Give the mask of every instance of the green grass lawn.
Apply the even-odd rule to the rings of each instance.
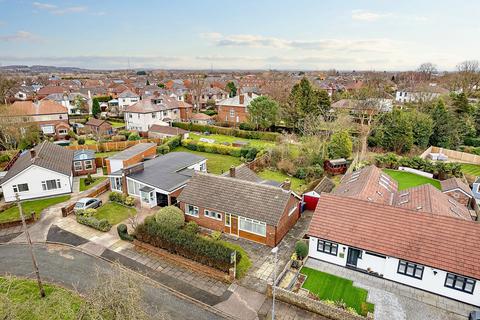
[[[181,146],[172,151],[179,152],[186,152],[195,154],[207,158],[207,169],[209,173],[217,174],[221,174],[229,170],[232,165],[237,166],[243,162],[239,158],[227,155],[216,154],[196,151],[193,151]]]
[[[107,152],[99,152],[95,153],[95,157],[98,158],[105,157],[109,157],[114,155],[118,153],[120,151],[111,151]]]
[[[48,207],[59,203],[64,202],[70,199],[70,195],[64,195],[66,196],[61,196],[49,198],[27,201],[22,202],[22,208],[25,215],[29,214],[34,210],[38,219],[39,218],[41,211]],[[7,222],[21,220],[17,205],[0,213],[0,222]]]
[[[438,189],[441,189],[440,181],[433,179],[421,176],[413,173],[402,171],[395,170],[391,169],[383,169],[384,172],[397,181],[399,190],[403,190],[408,188],[417,186],[429,183]]]
[[[369,311],[374,312],[374,305],[366,301],[368,292],[367,290],[353,286],[353,282],[349,280],[326,273],[315,270],[307,267],[303,267],[300,272],[308,276],[303,286],[306,289],[317,296],[320,300],[342,301],[349,307],[354,308],[357,312],[357,313],[365,316]]]
[[[190,133],[189,138],[193,140],[197,140],[197,141],[201,138],[211,139],[215,140],[215,143],[222,143],[226,142],[231,144],[236,141],[240,141],[248,143],[249,145],[258,149],[265,149],[272,148],[275,143],[271,141],[262,140],[256,139],[247,139],[224,135],[219,134],[203,135],[192,133]]]
[[[85,185],[85,182],[86,178],[80,178],[80,191],[84,191],[89,189],[97,185],[101,182],[105,180],[107,178],[105,177],[94,177],[94,179],[93,183],[89,184],[90,185]]]
[[[54,285],[43,283],[46,294],[46,298],[40,298],[38,287],[36,281],[11,277],[0,277],[0,319],[38,320],[49,319],[55,320],[66,319],[77,319],[77,314],[83,303],[83,299],[79,296],[70,291]],[[9,313],[10,309],[12,313]]]
[[[111,225],[115,225],[121,222],[126,219],[130,216],[136,215],[136,209],[124,206],[114,202],[108,202],[97,209],[97,213],[93,216],[98,219],[107,219]]]
[[[97,143],[97,141],[92,139],[85,139],[85,145],[96,145]],[[73,145],[78,145],[78,141],[74,141],[70,144]]]
[[[480,165],[470,164],[461,164],[461,169],[464,174],[475,176],[480,176]]]
[[[305,181],[304,180],[293,177],[291,177],[279,171],[272,170],[268,169],[266,169],[256,174],[258,174],[262,179],[271,180],[272,180],[280,182],[284,182],[287,178],[290,179],[291,183],[291,189],[296,192],[302,194],[305,189],[307,185]]]
[[[107,121],[112,125],[113,128],[120,128],[125,127],[126,123],[125,125],[125,122]]]

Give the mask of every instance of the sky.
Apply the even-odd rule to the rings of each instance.
[[[309,0],[286,1],[282,0],[105,0],[72,0],[54,1],[0,0],[0,65],[20,64],[25,65],[37,64],[101,69],[124,68],[212,69],[353,70],[413,70],[424,62],[432,62],[441,70],[454,70],[457,64],[465,60],[480,60],[480,0],[437,1],[429,0],[404,1],[382,0],[373,1],[353,0],[331,1]]]

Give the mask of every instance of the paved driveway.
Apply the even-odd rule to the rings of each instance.
[[[35,251],[41,275],[45,281],[60,284],[85,294],[95,285],[96,275],[108,274],[112,272],[112,265],[108,262],[63,245],[55,245],[35,244]],[[213,309],[174,293],[150,280],[139,276],[144,292],[144,299],[148,312],[154,316],[160,314],[165,314],[172,319],[227,319],[215,312]],[[0,274],[7,273],[27,277],[32,277],[32,265],[29,252],[24,244],[5,244],[0,246],[0,257],[2,257],[0,265]]]

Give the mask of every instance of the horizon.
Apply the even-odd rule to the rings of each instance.
[[[164,1],[149,3],[145,1],[130,2],[101,1],[26,1],[18,2],[3,0],[0,4],[0,65],[36,65],[79,68],[95,70],[153,69],[172,70],[261,70],[308,71],[327,70],[398,71],[414,70],[423,62],[433,62],[441,71],[452,71],[463,60],[480,60],[480,43],[472,39],[480,30],[475,14],[480,11],[480,2],[471,0],[456,8],[457,14],[451,15],[453,1],[424,1],[413,6],[413,1],[398,3],[379,1],[365,1],[361,3],[353,0],[337,3],[319,3],[309,0],[299,0],[294,7],[282,5],[272,0],[266,0],[259,3],[249,0],[238,3],[232,1],[222,2],[211,0],[200,2],[185,0],[172,3]]]

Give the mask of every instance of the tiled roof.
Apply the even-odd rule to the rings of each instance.
[[[320,194],[323,192],[329,193],[334,189],[335,185],[335,183],[327,177],[324,177],[317,185],[313,190],[314,191],[319,194]]]
[[[119,98],[132,98],[139,97],[139,95],[133,92],[129,89],[127,89],[125,90],[118,95]]]
[[[159,133],[170,135],[179,135],[188,132],[188,131],[181,128],[166,126],[156,125],[152,125],[149,129],[148,131],[150,132],[154,132]]]
[[[421,212],[431,213],[437,215],[444,215],[462,219],[471,220],[471,216],[467,208],[439,190],[430,184],[422,185],[410,188],[397,192],[394,197],[393,204],[394,206]]]
[[[78,150],[74,151],[74,154],[73,161],[85,160],[90,159],[95,159],[95,152],[94,150],[90,150],[86,149],[84,150]]]
[[[371,165],[354,172],[346,174],[342,178],[341,183],[333,192],[333,194],[385,204],[391,204],[394,193],[398,190],[397,182],[381,171],[380,169],[373,165]]]
[[[471,190],[469,186],[459,178],[449,178],[451,179],[447,179],[440,182],[441,184],[442,191],[445,192],[450,191],[455,189],[459,189],[466,193],[469,197],[473,198],[473,195]]]
[[[53,114],[66,113],[68,112],[67,108],[60,104],[54,101],[50,100],[41,100],[37,102],[29,101],[15,101],[11,107],[7,108],[6,115],[11,116],[27,116],[42,115]]]
[[[161,111],[165,110],[187,108],[192,106],[187,103],[165,95],[161,95],[157,97],[147,97],[130,106],[126,108],[125,112],[144,113],[148,113]]]
[[[270,225],[276,226],[282,215],[293,192],[284,190],[280,188],[243,180],[227,177],[201,173],[195,173],[178,198],[178,200],[186,203],[222,212],[226,212],[244,217],[262,221]]]
[[[308,235],[348,245],[381,254],[414,262],[424,265],[475,278],[480,280],[480,226],[477,222],[424,213],[418,213],[401,208],[355,199],[322,193],[309,227]]]
[[[198,120],[211,120],[212,118],[212,117],[206,114],[202,113],[194,113],[191,118],[191,119]]]
[[[247,94],[241,94],[244,98],[244,102],[242,105],[240,102],[240,95],[238,95],[234,97],[225,99],[218,102],[217,104],[221,106],[243,106],[245,107],[249,105],[255,98],[260,97],[256,94],[252,94],[251,96]]]
[[[46,86],[39,89],[40,90],[36,93],[41,96],[45,96],[54,93],[62,93],[70,91],[66,88],[61,86]]]
[[[152,147],[157,145],[155,144],[157,143],[139,143],[122,151],[112,156],[108,157],[108,159],[113,160],[126,160],[131,158],[134,156],[146,151]]]
[[[35,151],[35,155],[33,158],[30,150],[23,152],[10,169],[2,180],[2,184],[32,165],[35,165],[41,167],[70,176],[72,171],[72,163],[74,155],[74,151],[70,150],[47,141],[45,141],[33,148]]]
[[[255,182],[257,183],[264,184],[272,186],[281,187],[283,183],[271,180],[267,180],[263,179],[260,177],[252,170],[247,166],[244,164],[242,164],[236,167],[235,168],[235,176],[234,178],[246,181]],[[222,174],[222,176],[230,177],[230,170],[229,170]]]

